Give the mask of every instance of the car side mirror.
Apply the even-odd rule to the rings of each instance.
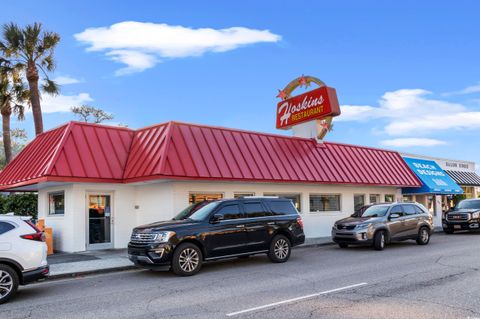
[[[221,214],[214,214],[211,219],[211,223],[217,223],[224,219],[224,216]]]
[[[396,213],[392,213],[391,215],[390,213],[389,219],[396,219],[400,217],[400,214]]]

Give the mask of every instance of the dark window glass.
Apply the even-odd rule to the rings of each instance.
[[[65,212],[65,205],[64,201],[65,197],[64,192],[59,192],[57,193],[53,193],[49,194],[49,214],[52,215],[63,215]]]
[[[414,205],[402,205],[403,207],[403,209],[406,215],[412,215],[416,214],[416,211]]]
[[[280,201],[276,200],[278,201],[269,201],[269,205],[274,215],[286,215],[297,214],[297,210],[296,210],[291,201]]]
[[[460,202],[455,206],[455,210],[464,209],[480,209],[480,200],[464,200]]]
[[[315,195],[311,194],[309,199],[310,201],[310,212],[335,211],[340,211],[340,195]]]
[[[416,214],[424,214],[425,212],[423,209],[418,206],[414,205],[414,209],[415,207]]]
[[[220,214],[224,216],[224,220],[235,219],[242,218],[243,217],[239,209],[239,205],[237,204],[233,204],[235,205],[230,205],[224,206],[218,210],[215,214]]]
[[[11,224],[6,222],[0,222],[0,235],[5,233],[15,228],[16,227]]]
[[[365,195],[361,195],[355,194],[354,197],[354,211],[356,212],[360,211],[361,208],[364,207],[365,203]]]
[[[401,216],[403,216],[403,210],[401,206],[402,205],[395,205],[397,206],[393,206],[390,211],[390,214],[394,214],[392,213],[399,214]]]
[[[244,207],[247,219],[248,218],[262,217],[266,216],[266,213],[261,203],[259,202],[247,202],[249,203],[244,203]]]

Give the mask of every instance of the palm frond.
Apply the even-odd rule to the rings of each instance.
[[[41,23],[34,22],[36,23],[28,25],[23,29],[24,43],[24,51],[29,59],[34,60],[35,60],[38,54],[37,49],[39,42],[39,38],[41,31]]]
[[[20,104],[14,104],[13,110],[12,110],[13,112],[16,116],[19,121],[23,121],[25,118],[25,106]]]
[[[44,81],[43,85],[42,83],[42,90],[46,93],[51,95],[55,95],[59,94],[60,90],[59,85],[54,81],[47,78]]]

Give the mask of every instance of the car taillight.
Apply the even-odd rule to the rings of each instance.
[[[19,236],[24,239],[38,241],[44,242],[45,241],[45,237],[44,232],[37,228],[34,224],[29,221],[25,221],[27,224],[35,230],[35,233],[23,235]]]
[[[45,237],[43,233],[44,232],[38,232],[40,233],[36,233],[23,235],[20,236],[21,238],[31,240],[44,242],[45,241]]]
[[[303,221],[301,217],[298,217],[297,220],[297,222],[301,228],[302,230],[304,228]]]

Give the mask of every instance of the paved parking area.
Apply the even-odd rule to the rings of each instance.
[[[205,266],[197,276],[184,278],[175,276],[167,272],[129,271],[46,282],[22,288],[14,301],[0,307],[0,318],[177,318],[410,318],[480,318],[480,254],[478,250],[480,234],[459,234],[451,235],[435,234],[429,246],[418,246],[413,241],[395,244],[380,252],[365,248],[339,249],[336,245],[295,249],[288,264],[272,264],[263,256],[212,263]]]

